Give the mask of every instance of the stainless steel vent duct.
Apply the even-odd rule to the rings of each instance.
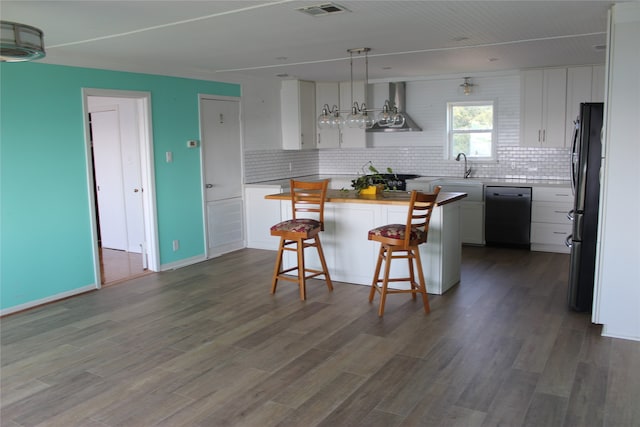
[[[423,131],[410,116],[405,112],[406,98],[406,82],[394,82],[392,83],[388,83],[388,90],[389,92],[387,100],[390,102],[392,107],[396,107],[400,113],[404,116],[405,120],[403,126],[399,127],[380,127],[377,122],[372,128],[366,129],[367,132],[400,132]]]

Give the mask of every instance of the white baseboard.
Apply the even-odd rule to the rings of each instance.
[[[180,260],[175,262],[160,265],[160,271],[167,271],[176,269],[184,267],[201,262],[208,260],[204,255],[198,255],[198,256]]]
[[[640,341],[640,336],[636,335],[630,335],[617,333],[614,331],[610,331],[610,327],[609,329],[606,324],[604,325],[603,326],[602,333],[601,335],[606,337],[622,339],[636,341]]]

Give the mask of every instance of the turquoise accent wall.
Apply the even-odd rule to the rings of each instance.
[[[151,93],[151,104],[160,259],[161,265],[204,255],[204,233],[200,170],[200,150],[187,149],[186,140],[199,138],[198,94],[207,94],[240,97],[241,89],[237,84],[36,63],[0,63],[0,309],[4,310],[95,284],[92,253],[88,182],[86,168],[82,88],[143,91]],[[165,151],[173,151],[173,164],[164,162]],[[172,252],[172,239],[180,239],[180,251]]]

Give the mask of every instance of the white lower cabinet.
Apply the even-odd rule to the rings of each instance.
[[[278,193],[282,193],[282,186],[276,185],[252,186],[245,187],[245,201],[246,207],[245,211],[247,238],[247,248],[274,250],[278,249],[279,238],[271,236],[270,231],[270,227],[281,221],[281,207],[280,203],[265,199],[266,195]]]
[[[485,245],[484,234],[484,202],[472,201],[462,201],[460,204],[460,230],[462,243],[473,245]]]
[[[384,205],[357,203],[326,203],[325,208],[325,230],[319,234],[330,274],[333,281],[368,285],[372,282],[380,244],[368,240],[368,231],[378,226],[391,223],[402,223],[406,221],[407,207],[398,205]],[[427,243],[419,246],[428,294],[442,294],[460,281],[461,244],[459,227],[460,217],[460,202],[453,202],[435,209],[432,215]],[[391,275],[397,277],[408,277],[408,263],[403,260],[397,260],[392,263]],[[320,264],[315,249],[311,248],[305,252],[305,262],[308,267],[319,269]],[[289,202],[283,200],[280,204],[283,219],[291,218],[291,207]],[[288,267],[295,265],[295,253],[285,253],[284,264]],[[390,285],[395,288],[408,288],[408,284],[401,282]]]
[[[450,180],[447,178],[442,178],[425,184],[419,180],[411,180],[407,182],[407,190],[433,191],[436,186],[440,186],[442,192],[464,192],[468,196],[460,201],[460,230],[461,242],[464,244],[477,245],[485,245],[484,232],[484,187],[482,182],[469,180],[460,184],[459,180]]]
[[[570,249],[566,246],[565,241],[571,233],[572,229],[572,221],[567,217],[573,205],[573,196],[570,187],[534,187],[532,191],[532,213],[531,234],[530,238],[532,251],[554,252],[563,253],[569,253]]]

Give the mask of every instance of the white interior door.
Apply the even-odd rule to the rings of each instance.
[[[202,141],[205,163],[205,174],[206,201],[212,201],[241,197],[242,191],[241,150],[239,116],[239,102],[237,101],[202,98],[200,103],[201,113]]]
[[[127,234],[123,180],[119,117],[118,109],[91,113],[91,121],[95,176],[96,184],[101,243],[104,248],[127,250]]]
[[[244,247],[242,184],[242,156],[239,101],[231,100],[213,99],[202,97],[200,101],[201,133],[203,156],[203,175],[206,210],[207,246],[207,254],[209,258]]]

